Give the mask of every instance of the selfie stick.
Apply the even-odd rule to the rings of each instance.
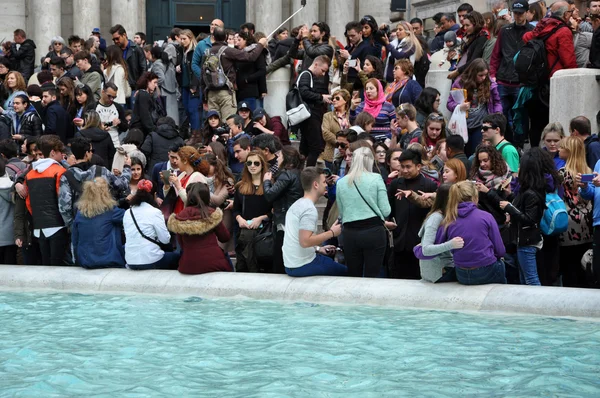
[[[301,11],[303,10],[303,9],[306,5],[306,0],[302,0],[301,4],[301,8],[298,10],[277,27],[272,33],[267,36],[267,39],[271,38],[277,31],[280,28],[290,20]]]

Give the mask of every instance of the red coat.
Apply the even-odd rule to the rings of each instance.
[[[524,44],[535,38],[543,37],[548,34],[557,26],[561,24],[564,25],[556,31],[552,36],[545,41],[549,67],[555,66],[550,73],[550,78],[557,70],[566,69],[577,68],[577,62],[575,54],[572,31],[566,25],[562,20],[551,17],[542,19],[536,26],[533,31],[525,33],[523,37]]]
[[[218,245],[217,239],[221,242],[227,242],[230,238],[230,233],[222,222],[223,216],[221,209],[211,210],[210,218],[202,218],[197,207],[187,207],[177,215],[171,214],[168,223],[168,227],[171,232],[175,233],[183,252],[179,262],[179,272],[185,274],[201,274],[211,272],[222,272],[233,271],[223,251]]]

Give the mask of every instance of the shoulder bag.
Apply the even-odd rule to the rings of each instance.
[[[143,238],[157,245],[162,250],[165,252],[172,252],[174,251],[173,246],[170,242],[165,244],[157,240],[151,238],[145,235],[141,230],[139,226],[133,213],[132,209],[129,209],[130,214],[135,225],[138,231]]]
[[[394,241],[393,232],[386,227],[385,222],[384,220],[381,220],[384,228],[386,230],[388,237],[388,242],[389,248],[393,248],[394,246]],[[356,183],[354,182],[353,184],[359,194],[363,200],[375,215],[375,216],[379,218],[378,214],[373,208],[366,200],[360,191]]]
[[[303,100],[298,86],[300,79],[304,73],[308,73],[311,80],[311,88],[313,88],[313,81],[311,71],[304,71],[299,75],[297,80],[292,89],[288,93],[286,97],[286,113],[289,126],[295,126],[310,118],[311,114],[306,103]]]

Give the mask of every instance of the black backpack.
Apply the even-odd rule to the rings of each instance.
[[[545,46],[545,41],[553,35],[561,28],[568,28],[563,22],[557,26],[547,35],[533,39],[526,43],[514,57],[515,70],[522,85],[529,86],[536,88],[547,83],[550,76],[550,72],[559,60],[559,57],[549,69],[548,64],[547,52]]]

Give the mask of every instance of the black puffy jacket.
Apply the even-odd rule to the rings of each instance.
[[[285,219],[287,211],[296,201],[304,196],[304,192],[301,184],[300,175],[300,170],[283,170],[276,178],[274,183],[269,180],[265,181],[263,185],[265,198],[268,202],[273,204],[274,214],[273,219],[274,225],[285,224]]]
[[[26,83],[33,74],[34,73],[35,55],[36,44],[30,39],[26,39],[20,46],[17,51],[16,43],[12,43],[10,56],[9,58],[12,63],[12,67],[21,73]]]
[[[525,33],[533,30],[534,28],[531,24],[519,25],[512,23],[502,28],[499,32],[496,45],[499,45],[500,53],[500,63],[496,72],[496,78],[498,82],[513,84],[519,84],[519,78],[516,72],[513,59],[516,53],[520,51],[524,44],[522,38]]]
[[[177,127],[174,122],[169,122],[158,126],[155,132],[150,133],[146,138],[140,149],[146,155],[148,164],[147,170],[152,170],[157,163],[163,162],[168,160],[168,152],[170,147],[176,144],[184,145],[184,141],[180,136]]]
[[[247,61],[242,61],[236,62],[236,82],[237,88],[236,97],[239,101],[245,98],[260,98],[261,90],[261,80],[265,79],[266,75],[266,59],[265,52],[264,50],[255,62]]]
[[[101,157],[106,165],[111,165],[116,152],[110,133],[101,129],[96,127],[85,129],[83,129],[75,134],[75,137],[81,136],[90,140],[95,154]]]

